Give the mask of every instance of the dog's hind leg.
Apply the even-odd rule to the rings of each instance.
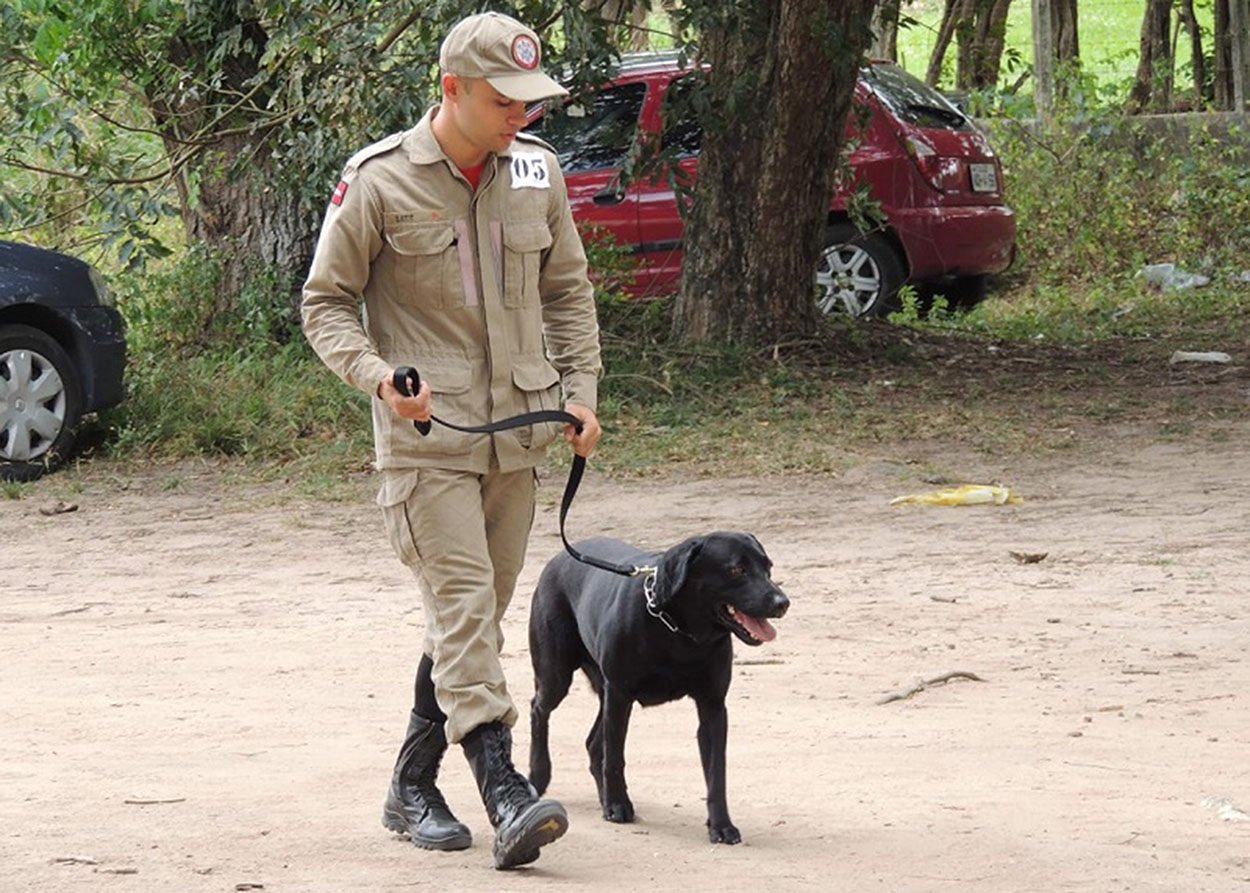
[[[536,598],[530,625],[530,648],[535,680],[535,694],[532,700],[530,713],[531,729],[529,780],[540,796],[545,792],[550,782],[552,771],[549,747],[549,716],[567,695],[576,669],[585,653],[580,641],[575,620],[565,605],[554,600]]]

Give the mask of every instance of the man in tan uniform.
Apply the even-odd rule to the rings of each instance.
[[[555,155],[546,144],[523,133],[526,103],[566,92],[540,69],[540,44],[534,32],[510,17],[488,12],[462,20],[447,35],[440,53],[442,101],[413,128],[368,147],[350,159],[330,202],[303,297],[303,327],[318,355],[345,381],[372,396],[380,504],[391,546],[415,574],[424,608],[425,642],[415,684],[415,704],[384,807],[383,824],[426,848],[448,850],[470,847],[470,831],[453,816],[434,781],[448,742],[463,744],[495,833],[495,867],[508,868],[530,862],[567,829],[567,813],[557,801],[540,800],[512,763],[510,729],[518,717],[501,668],[502,621],[521,568],[534,512],[535,466],[559,432],[556,425],[541,424],[488,435],[468,435],[437,425],[423,438],[412,424],[432,414],[469,426],[559,405],[582,421],[581,433],[566,425],[564,436],[579,455],[589,455],[601,433],[595,411],[600,368],[597,320],[584,254]],[[391,382],[395,366],[416,365],[424,379],[417,395],[405,397]]]

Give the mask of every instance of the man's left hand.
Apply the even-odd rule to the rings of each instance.
[[[568,402],[565,406],[565,411],[578,418],[582,425],[582,430],[579,435],[572,424],[566,424],[564,431],[565,440],[572,445],[574,452],[584,458],[589,458],[602,433],[597,417],[594,411],[583,405]]]

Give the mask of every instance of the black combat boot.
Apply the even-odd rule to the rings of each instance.
[[[511,759],[511,732],[503,723],[493,722],[476,727],[463,739],[462,744],[473,771],[490,821],[495,830],[494,857],[496,869],[507,869],[532,862],[538,858],[541,847],[554,841],[564,834],[568,826],[567,813],[561,804],[552,800],[540,800],[528,781],[515,769]]]
[[[440,761],[448,747],[443,724],[426,719],[413,711],[411,716],[405,741],[400,751],[384,807],[382,822],[389,830],[407,834],[416,846],[436,850],[461,850],[471,846],[471,830],[455,818],[435,783]]]

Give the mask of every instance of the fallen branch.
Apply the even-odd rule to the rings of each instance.
[[[907,699],[928,688],[936,685],[943,684],[953,679],[960,678],[981,682],[986,681],[974,673],[963,671],[953,671],[936,677],[919,682],[909,688],[885,696],[877,700],[875,704],[882,705],[898,700]]]
[[[127,805],[156,805],[181,803],[186,801],[186,797],[177,797],[179,798],[157,799],[125,799],[123,802]]]

